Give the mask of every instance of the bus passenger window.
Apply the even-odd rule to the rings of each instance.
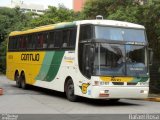
[[[48,40],[49,38],[48,43],[48,48],[54,48],[54,32],[53,31],[49,33]]]
[[[69,46],[69,47],[74,48],[75,48],[76,38],[76,32],[77,34],[76,28],[72,29],[71,28],[70,33]]]
[[[19,50],[19,43],[20,45],[19,41],[19,37],[17,35],[14,39],[13,44],[13,49],[15,50]]]
[[[43,47],[44,38],[42,33],[40,34],[38,34],[37,37],[37,49],[42,49]]]
[[[19,47],[17,47],[21,50],[26,50],[27,42],[27,37],[25,36],[20,36],[19,39]]]
[[[62,48],[64,48],[68,47],[69,40],[70,36],[70,31],[68,30],[64,30],[63,33],[63,37]]]
[[[28,42],[27,49],[31,49],[32,47],[32,35],[28,35]]]
[[[27,37],[28,36],[24,36],[23,49],[24,50],[26,50],[27,46],[27,42],[28,44],[27,39],[28,41]]]
[[[62,31],[56,31],[54,35],[55,44],[55,48],[59,48],[62,47]]]
[[[36,34],[32,34],[31,39],[31,44],[32,42],[31,48],[33,51],[36,47]]]
[[[44,33],[43,35],[44,39],[43,45],[43,49],[46,49],[47,47],[47,42],[49,38],[48,33]]]

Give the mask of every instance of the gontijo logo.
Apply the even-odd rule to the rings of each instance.
[[[21,54],[21,60],[24,61],[39,61],[40,57],[40,54]]]

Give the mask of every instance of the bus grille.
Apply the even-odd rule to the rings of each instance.
[[[137,83],[133,82],[127,82],[127,85],[137,85]]]
[[[124,82],[111,82],[115,85],[124,85]]]

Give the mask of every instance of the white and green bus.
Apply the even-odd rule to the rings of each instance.
[[[76,101],[78,96],[95,99],[110,99],[117,100],[123,98],[147,98],[149,91],[149,67],[148,44],[144,26],[131,23],[111,20],[100,20],[85,20],[63,23],[43,26],[23,31],[14,31],[9,36],[7,59],[7,77],[12,80],[15,80],[18,87],[26,88],[27,85],[31,85],[54,90],[66,93],[67,98],[71,101]]]

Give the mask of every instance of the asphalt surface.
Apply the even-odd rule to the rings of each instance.
[[[80,98],[80,102],[70,102],[66,99],[64,94],[59,92],[53,91],[31,86],[28,90],[24,90],[16,87],[15,82],[13,81],[8,80],[6,77],[1,75],[0,78],[0,88],[3,88],[5,94],[0,96],[0,113],[25,114],[137,114],[137,113],[141,114],[145,114],[152,113],[156,114],[160,113],[160,103],[158,102],[147,101],[139,100],[121,99],[119,102],[115,103],[109,103],[108,101],[104,100],[105,101],[99,100],[93,100],[84,98]]]

